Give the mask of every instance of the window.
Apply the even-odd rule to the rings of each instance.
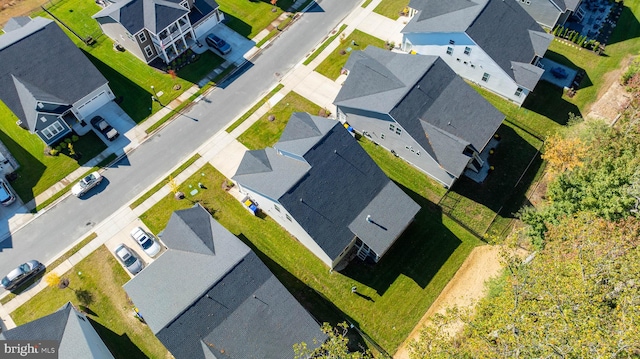
[[[147,41],[147,38],[145,33],[144,31],[138,34],[138,38],[141,43],[143,43]]]
[[[278,208],[280,207],[274,204],[274,207],[276,211],[281,212],[280,208]]]
[[[453,40],[449,40],[449,44],[454,45],[455,43],[455,41]]]
[[[471,51],[471,48],[469,47],[465,47],[464,52],[464,54],[469,55]]]
[[[395,128],[394,124],[389,124],[389,130],[393,132],[395,129]]]
[[[453,48],[449,46],[449,48],[448,46],[446,52],[448,55],[452,55],[453,51]]]
[[[487,82],[488,82],[488,80],[490,77],[491,76],[487,73],[484,73],[482,77],[482,81]]]
[[[151,45],[147,45],[144,50],[145,50],[146,56],[149,57],[153,56],[153,51],[151,47]]]
[[[41,133],[48,139],[49,139],[64,131],[64,127],[63,127],[58,120],[51,125],[42,130]]]
[[[520,97],[523,91],[523,89],[519,87],[518,87],[515,93],[515,96]]]
[[[383,135],[382,133],[380,136],[381,139],[384,139],[385,137],[384,133]]]
[[[397,127],[395,131],[397,135],[400,135],[401,133],[401,128]]]
[[[286,219],[290,221],[292,221],[291,217],[287,214],[285,214]]]

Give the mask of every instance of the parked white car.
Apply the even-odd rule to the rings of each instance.
[[[161,251],[161,247],[156,240],[154,240],[153,236],[144,231],[141,227],[135,227],[130,233],[131,237],[138,243],[145,253],[151,257],[155,257]]]
[[[86,176],[73,186],[71,191],[76,197],[80,197],[90,190],[92,188],[100,184],[103,178],[96,170],[90,174]]]

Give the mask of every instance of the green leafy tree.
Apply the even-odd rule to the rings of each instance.
[[[294,345],[295,359],[319,358],[326,359],[373,359],[372,355],[368,350],[363,352],[359,351],[351,352],[348,347],[349,340],[346,336],[349,328],[348,324],[344,322],[339,324],[334,328],[327,323],[322,324],[321,330],[328,336],[327,340],[321,343],[314,339],[314,344],[318,347],[314,349],[310,349],[307,344],[303,342]]]

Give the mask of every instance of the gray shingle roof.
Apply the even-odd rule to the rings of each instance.
[[[529,66],[528,72],[515,75],[516,67],[523,68],[530,64],[536,56],[542,57],[554,37],[546,33],[534,19],[518,4],[514,1],[494,0],[456,0],[452,2],[435,0],[414,0],[409,5],[419,11],[402,31],[403,33],[420,32],[465,32],[479,46],[512,78],[520,85],[532,91],[542,74],[542,69],[536,70],[534,66]],[[429,16],[429,14],[441,14],[437,16]]]
[[[480,151],[484,148],[504,119],[503,115],[451,70],[442,59],[430,56],[399,54],[371,47],[356,55],[358,60],[350,63],[352,69],[335,101],[335,105],[373,112],[390,114],[440,165],[453,175],[459,176],[463,171],[470,158],[462,153],[467,144]],[[376,87],[378,84],[365,74],[372,70],[368,62],[382,58],[393,75],[412,72],[413,78],[406,80],[404,89],[392,89],[388,97],[384,92],[374,96],[366,95],[359,97],[362,87]],[[429,65],[418,69],[416,65],[422,57],[427,57],[422,63]],[[389,61],[389,56],[393,56],[395,60]]]
[[[248,186],[246,175],[236,174],[233,178],[243,186],[253,189],[259,184],[261,178],[268,183],[283,178],[299,178],[294,182],[286,180],[287,186],[280,186],[280,190],[287,187],[281,195],[273,198],[279,202],[318,244],[330,258],[335,259],[353,239],[356,235],[349,227],[353,222],[366,217],[364,210],[372,211],[376,204],[385,204],[391,199],[390,192],[401,208],[381,214],[379,218],[386,223],[393,223],[403,228],[412,220],[420,207],[400,190],[394,191],[382,191],[389,186],[396,187],[343,127],[338,122],[317,116],[294,114],[290,119],[283,133],[284,139],[274,145],[275,149],[267,148],[265,152],[279,158],[281,162],[289,164],[275,167],[267,179],[264,173],[257,173]],[[361,231],[361,239],[366,243],[381,250],[380,255],[392,244],[399,234],[394,227],[386,230]],[[286,150],[297,158],[277,155],[276,150]],[[290,168],[304,168],[304,173],[296,172],[294,177],[289,174]]]
[[[44,317],[0,333],[0,339],[5,340],[51,340],[59,342],[58,354],[61,359],[90,358],[113,358],[107,347],[102,341],[85,316],[77,311],[69,302],[57,311]],[[90,326],[91,330],[87,330]]]
[[[106,17],[110,17],[114,20],[122,24],[129,33],[135,34],[144,28],[152,33],[157,34],[171,24],[190,11],[175,2],[164,0],[124,0],[110,5],[94,15],[93,18]]]
[[[211,215],[199,205],[192,208],[173,212],[161,239],[169,249],[123,287],[140,310],[151,330],[156,334],[206,292],[246,255],[251,250],[210,216]],[[150,293],[161,293],[161,295],[150,295]]]
[[[20,120],[28,124],[33,131],[37,101],[49,101],[67,105],[73,104],[101,86],[107,83],[106,79],[52,20],[38,17],[27,23],[20,20],[24,25],[0,36],[0,98]]]
[[[27,16],[20,16],[18,17],[10,18],[5,25],[3,29],[5,32],[9,32],[13,30],[18,29],[25,25],[31,21],[31,18]]]

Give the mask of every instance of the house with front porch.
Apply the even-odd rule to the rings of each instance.
[[[195,44],[197,39],[207,34],[212,28],[223,20],[224,16],[215,0],[118,0],[97,13],[93,17],[99,24],[103,32],[114,41],[143,61],[149,63],[156,59],[169,63]]]
[[[402,30],[403,38],[402,49],[407,52],[439,56],[460,76],[473,83],[503,97],[516,104],[521,106],[529,93],[534,90],[544,71],[538,64],[553,39],[553,35],[546,33],[538,23],[519,5],[512,0],[410,0],[409,5],[411,19]]]
[[[364,136],[415,166],[446,187],[450,187],[466,172],[474,177],[478,174],[487,172],[489,165],[483,158],[488,157],[488,144],[503,121],[505,116],[479,94],[459,76],[439,57],[396,53],[370,46],[363,51],[353,51],[345,66],[347,77],[335,100],[338,120],[349,125]]]
[[[9,20],[2,30],[6,33],[0,36],[0,98],[18,118],[17,124],[37,135],[48,145],[54,144],[73,131],[70,128],[77,123],[89,123],[88,117],[101,107],[112,101],[115,97],[108,85],[107,80],[54,21],[44,18],[17,17]]]
[[[247,151],[233,177],[241,193],[249,196],[258,207],[276,221],[330,268],[334,269],[344,259],[346,263],[355,255],[364,260],[378,262],[410,224],[421,207],[389,179],[346,129],[337,121],[303,113],[293,113],[278,142],[272,147],[260,150]]]
[[[564,25],[567,20],[573,15],[579,20],[582,20],[585,14],[584,9],[581,7],[583,0],[514,0],[534,19],[542,26],[552,30],[557,25]]]

